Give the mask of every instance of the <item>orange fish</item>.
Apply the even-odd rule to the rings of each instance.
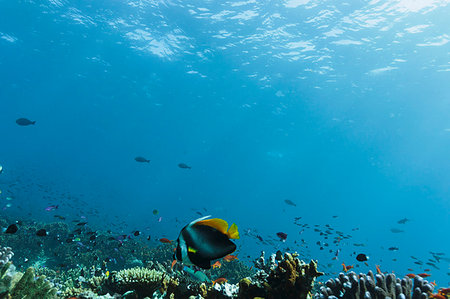
[[[344,273],[345,272],[346,272],[353,268],[355,267],[352,265],[345,265],[345,263],[342,263]]]
[[[412,273],[407,274],[405,275],[410,278],[414,278],[416,275]]]
[[[166,238],[162,238],[158,240],[162,243],[171,243],[172,241]]]
[[[237,260],[238,259],[237,256],[233,255],[228,255],[224,257],[223,260],[229,262],[233,260]]]
[[[416,274],[419,276],[423,278],[431,276],[430,274],[426,273],[419,273],[421,274]]]
[[[219,278],[213,281],[213,285],[216,283],[222,284],[228,281],[227,280],[227,279],[222,277],[220,278]]]
[[[439,294],[445,295],[450,294],[450,288],[440,288],[438,291]]]
[[[382,272],[379,265],[376,265],[376,269],[378,274],[382,274]]]
[[[176,258],[175,261],[174,259],[171,265],[171,269],[173,269],[174,266],[177,262]]]
[[[438,293],[437,294],[429,293],[429,298],[442,299],[447,299],[446,296],[442,295]]]
[[[221,266],[221,265],[220,261],[216,261],[212,266],[213,269],[218,268],[222,267]]]

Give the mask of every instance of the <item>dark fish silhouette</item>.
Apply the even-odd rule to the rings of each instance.
[[[396,228],[392,228],[389,230],[393,233],[401,233],[405,231],[403,230],[401,230]]]
[[[411,220],[407,218],[402,218],[404,219],[400,219],[400,220],[396,222],[399,224],[404,224],[408,222],[409,221]]]
[[[5,233],[9,234],[13,234],[17,232],[18,228],[16,224],[13,224],[9,225],[7,229],[6,228]]]
[[[36,235],[42,237],[47,235],[47,233],[45,229],[39,229],[36,233]]]
[[[36,121],[32,121],[26,118],[20,118],[16,120],[16,123],[21,126],[26,126],[33,125],[37,122]]]
[[[143,157],[139,156],[137,156],[136,158],[135,156],[135,161],[143,163],[148,163],[151,161]]]
[[[288,199],[285,199],[284,202],[289,205],[294,206],[296,206],[296,204],[292,201]]]
[[[178,166],[179,168],[186,169],[191,169],[191,167],[184,163],[179,163]]]
[[[369,258],[368,256],[363,253],[361,253],[356,256],[356,260],[359,262],[366,262]]]
[[[388,249],[388,250],[393,251],[397,251],[400,249],[397,247],[391,247],[389,248]]]
[[[279,232],[275,234],[284,242],[287,238],[287,234],[282,232]]]

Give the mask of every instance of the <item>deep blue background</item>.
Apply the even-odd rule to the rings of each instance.
[[[417,274],[430,266],[418,267],[409,256],[414,255],[425,261],[430,258],[429,251],[450,253],[450,118],[449,1],[419,1],[410,8],[407,1],[391,1],[381,8],[382,3],[354,1],[336,8],[331,1],[312,2],[294,7],[283,1],[270,3],[190,1],[157,2],[147,1],[55,1],[0,1],[0,162],[5,171],[0,177],[0,205],[5,207],[7,194],[13,196],[12,206],[0,212],[17,217],[54,220],[44,208],[50,204],[60,204],[59,214],[88,217],[91,224],[126,232],[136,229],[174,239],[184,224],[198,217],[197,211],[237,223],[241,232],[240,255],[256,257],[261,249],[272,251],[288,247],[339,271],[341,262],[354,263],[353,250],[371,255],[370,268],[380,263],[383,270],[404,274],[411,266]],[[339,245],[342,250],[338,261],[331,261],[332,254],[318,250],[315,241],[323,239],[310,229],[299,235],[300,227],[293,225],[293,217],[302,216],[302,223],[329,225],[353,236]],[[440,272],[432,268],[433,278],[442,286],[448,284],[449,260],[440,262]],[[38,121],[35,126],[20,127],[14,122],[19,116]],[[291,44],[307,40],[315,49],[296,48]],[[287,243],[281,243],[274,235],[280,231],[288,233]],[[271,245],[256,244],[256,233],[271,241]],[[422,32],[412,33],[407,29],[417,25],[429,25]],[[152,161],[148,164],[134,162],[134,156],[144,156]],[[257,14],[248,19],[235,17],[245,11]],[[164,51],[154,50],[156,41],[165,43]],[[309,244],[307,249],[294,243],[302,238]],[[326,35],[334,27],[343,31],[335,36]],[[392,227],[406,230],[399,235],[389,232]],[[190,170],[177,168],[180,162],[193,166]],[[291,199],[298,207],[286,206],[284,199]],[[397,221],[405,217],[412,220],[399,226]],[[352,243],[366,243],[366,247],[355,248]],[[400,247],[398,252],[387,251],[390,246]],[[221,19],[216,15],[222,11],[230,11]],[[153,208],[161,211],[157,217],[152,214]]]

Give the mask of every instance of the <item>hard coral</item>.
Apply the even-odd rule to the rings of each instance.
[[[362,298],[388,298],[411,299],[428,298],[427,294],[433,291],[434,287],[421,277],[414,278],[414,286],[411,278],[405,277],[402,279],[396,278],[394,274],[378,274],[374,276],[373,272],[369,271],[367,275],[351,272],[346,275],[344,273],[340,273],[338,278],[329,280],[320,288],[320,292],[315,294],[315,299],[320,299],[353,298],[357,299]]]
[[[152,296],[154,292],[162,286],[163,281],[165,274],[160,271],[147,269],[147,268],[136,267],[134,268],[122,270],[118,272],[113,271],[107,280],[105,280],[106,288],[114,292],[122,294],[128,291],[134,290],[138,295],[140,299],[147,296]]]
[[[317,271],[317,264],[313,261],[307,264],[288,253],[285,253],[285,255],[276,267],[272,269],[268,275],[262,275],[260,270],[254,277],[254,282],[248,278],[243,279],[239,284],[239,298],[247,298],[262,297],[270,299],[271,298],[309,298],[311,297],[310,293],[313,287],[314,283],[316,277],[323,275],[323,273]]]
[[[0,267],[4,266],[10,260],[14,254],[12,251],[13,250],[9,247],[0,247]]]

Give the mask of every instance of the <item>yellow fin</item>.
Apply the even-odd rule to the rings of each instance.
[[[191,247],[188,247],[188,252],[195,253],[197,252],[197,250]]]
[[[195,223],[195,225],[204,225],[212,227],[216,229],[226,235],[227,235],[228,225],[228,223],[224,220],[217,218],[212,218],[214,219],[209,219],[198,221],[200,222]]]
[[[237,225],[233,223],[229,229],[227,233],[228,237],[231,239],[237,239],[241,238],[239,236],[238,228]]]

